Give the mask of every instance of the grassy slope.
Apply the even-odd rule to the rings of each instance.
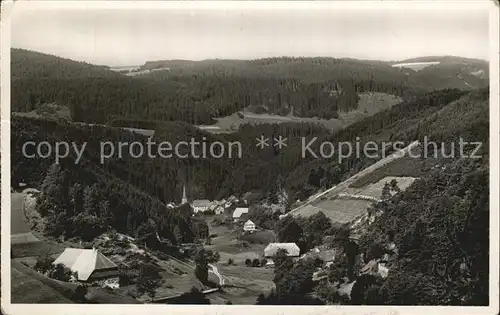
[[[73,303],[72,297],[77,284],[68,283],[52,279],[36,272],[19,262],[11,260],[12,283],[12,287],[11,291],[13,303]],[[90,287],[88,297],[90,303],[103,304],[138,304],[139,302],[130,297],[119,295],[109,290],[94,287]]]
[[[34,271],[20,263],[12,259],[11,264],[11,281],[12,285],[11,289],[12,303],[72,303],[70,298],[77,285],[62,282],[50,279]]]
[[[430,131],[428,135],[428,141],[444,142],[448,144],[445,148],[445,153],[448,155],[451,149],[450,142],[457,142],[457,136],[472,140],[481,138],[481,133],[488,133],[489,101],[477,98],[477,94],[470,95],[466,95],[459,100],[451,103],[440,110],[426,117],[406,130],[406,132],[420,128]],[[387,176],[405,176],[418,177],[437,164],[441,164],[449,162],[451,160],[443,159],[440,148],[435,156],[433,152],[425,159],[416,159],[406,156],[382,167],[371,173],[361,177],[354,183],[349,187],[359,188],[370,183],[374,183]],[[398,139],[402,131],[393,138]],[[458,145],[456,149],[458,153]]]

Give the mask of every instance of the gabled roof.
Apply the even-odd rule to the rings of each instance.
[[[295,257],[299,256],[300,252],[300,250],[298,246],[294,243],[270,243],[264,250],[264,255],[267,257],[271,257],[275,256],[278,250],[281,249],[285,249],[287,252],[287,256]]]
[[[246,225],[255,225],[255,223],[253,221],[249,220],[248,220],[243,224]]]
[[[95,249],[88,249],[66,248],[62,254],[52,263],[55,264],[62,264],[74,272],[77,272],[78,276],[78,280],[85,281],[89,278],[94,271],[110,269],[111,268],[117,268],[117,265]]]
[[[211,204],[212,203],[208,200],[194,200],[193,203],[193,207],[209,207]]]
[[[240,218],[242,214],[247,213],[248,213],[249,210],[247,206],[246,208],[236,208],[233,213],[233,218]]]

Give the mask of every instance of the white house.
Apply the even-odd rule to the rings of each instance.
[[[194,213],[203,212],[207,211],[209,208],[211,204],[212,203],[208,200],[194,200],[192,205],[194,212]]]
[[[254,223],[250,220],[246,221],[244,225],[243,230],[248,232],[252,232],[256,230],[256,227]]]
[[[234,221],[238,221],[240,218],[242,214],[248,214],[249,210],[249,208],[247,207],[245,208],[237,208],[233,211],[233,215],[232,216]]]
[[[72,271],[77,273],[77,279],[79,282],[96,283],[104,287],[117,288],[119,287],[119,274],[117,265],[107,258],[102,253],[95,249],[66,248],[62,254],[53,262],[54,265],[61,264],[68,268]]]

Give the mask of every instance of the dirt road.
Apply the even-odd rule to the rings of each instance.
[[[24,201],[25,195],[22,193],[12,193],[11,196],[11,244],[23,244],[27,243],[38,242],[39,240],[32,234],[29,223],[25,215],[24,210]]]
[[[208,264],[211,269],[211,273],[212,271],[219,279],[219,285],[223,286],[225,284],[225,280],[224,278],[219,272],[216,266],[212,264]]]

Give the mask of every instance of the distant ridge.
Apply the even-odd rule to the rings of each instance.
[[[122,76],[118,73],[111,70],[108,66],[96,65],[84,62],[77,61],[52,55],[24,49],[11,48],[11,71],[12,79],[34,79],[55,78],[60,79],[98,77],[115,77]]]
[[[441,56],[427,56],[411,58],[398,61],[391,63],[399,63],[422,62],[427,62],[438,61],[443,63],[450,62],[473,63],[481,63],[488,64],[488,61],[484,60],[485,59],[470,58],[448,55],[443,55]]]

